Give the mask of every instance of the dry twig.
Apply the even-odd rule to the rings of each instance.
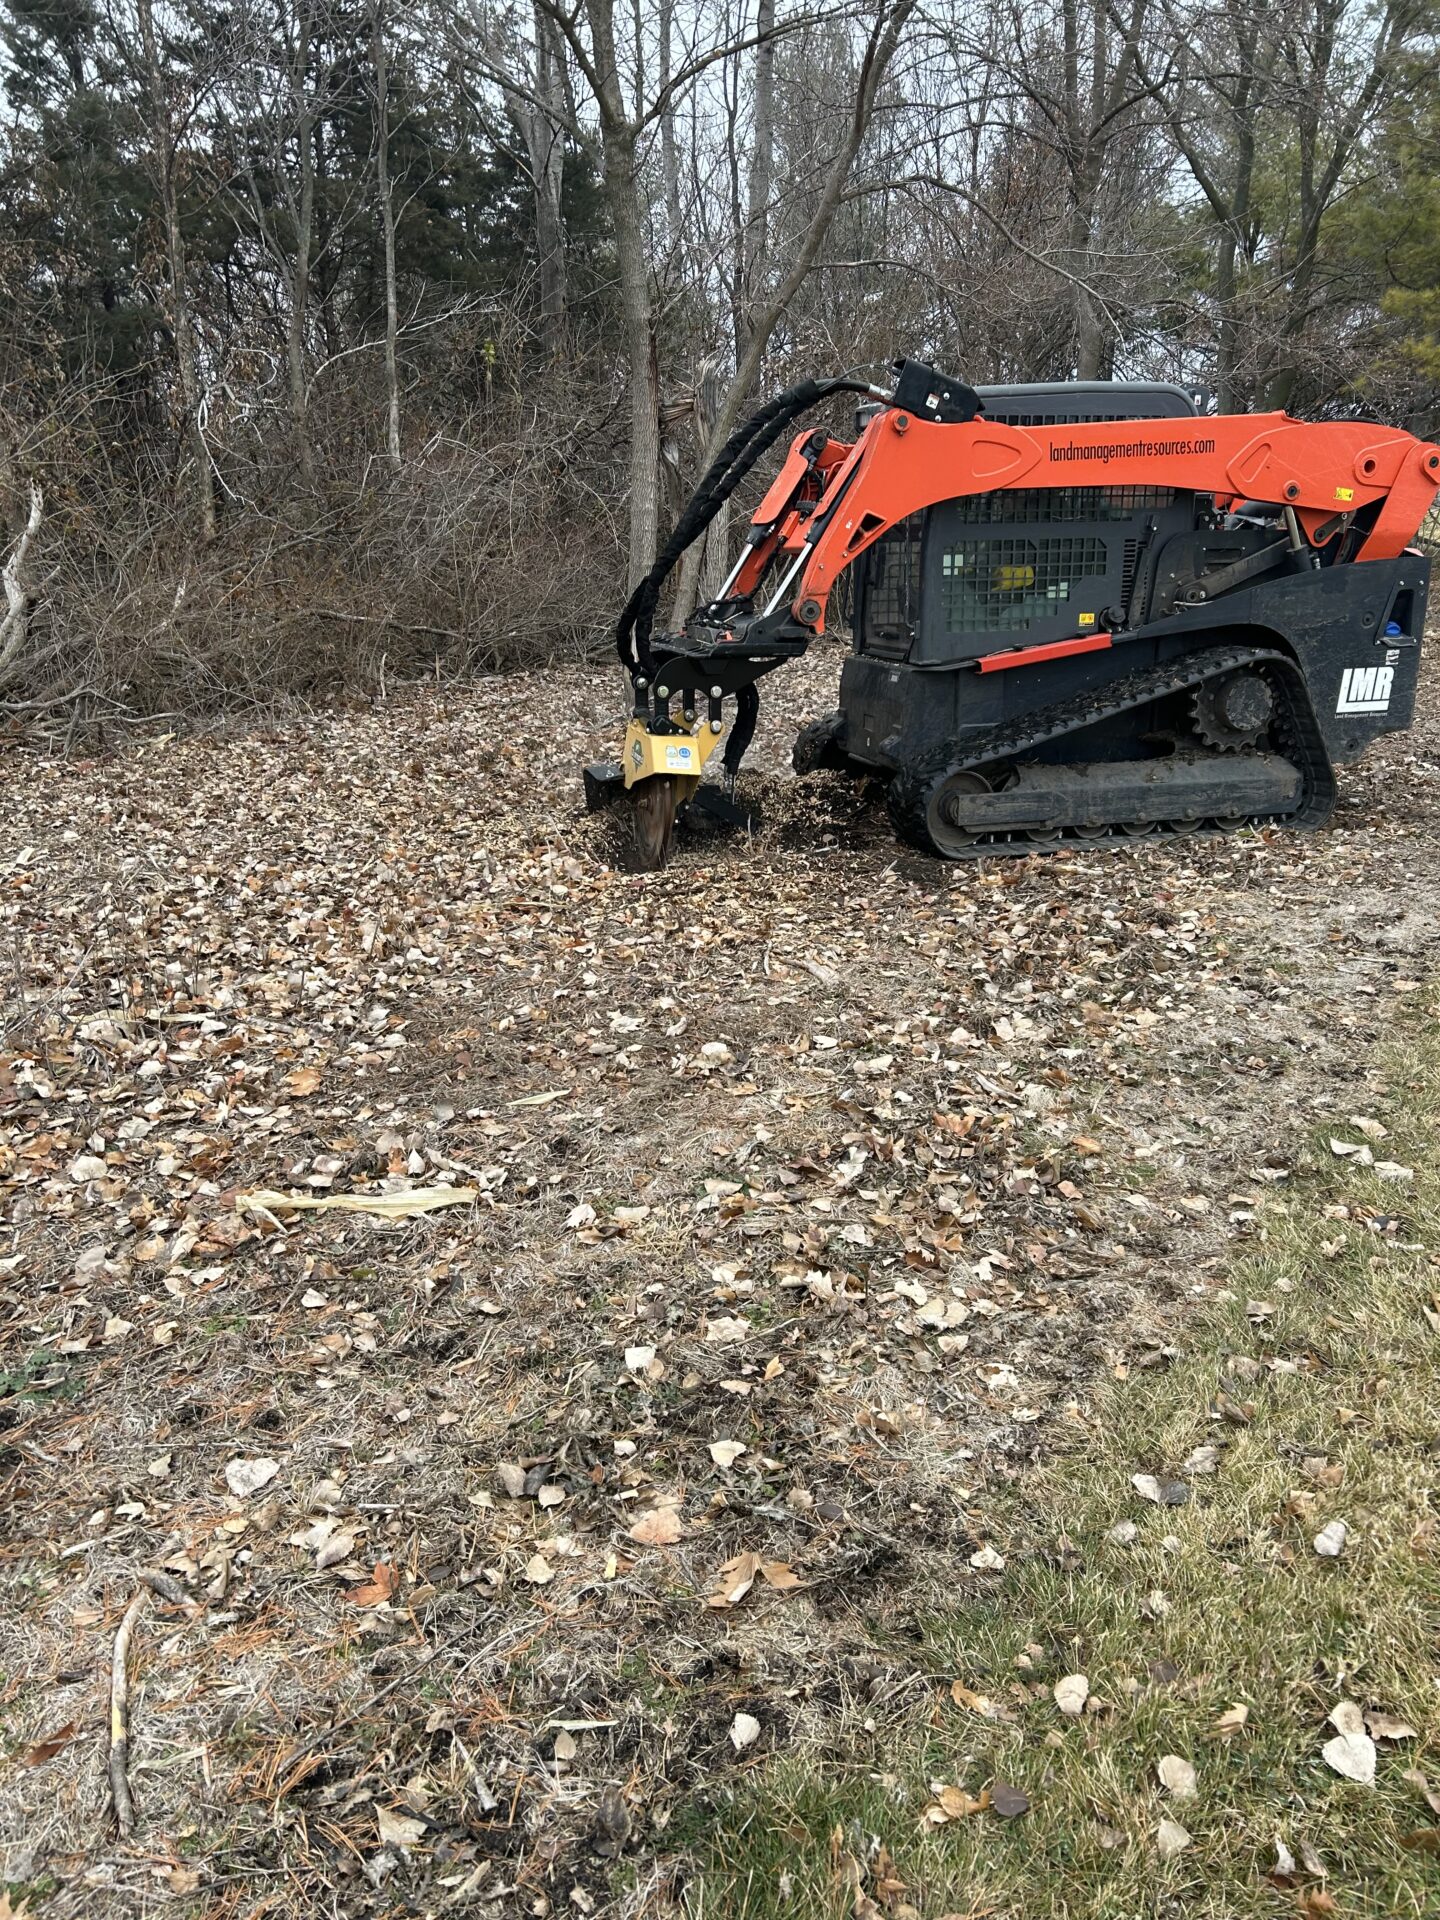
[[[135,1825],[135,1808],[128,1778],[129,1708],[128,1662],[130,1645],[136,1623],[144,1605],[148,1589],[142,1583],[127,1607],[115,1639],[112,1657],[110,1735],[108,1774],[117,1827],[121,1838],[128,1838]]]

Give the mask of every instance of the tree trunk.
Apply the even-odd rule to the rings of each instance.
[[[398,315],[396,276],[395,220],[389,168],[389,111],[388,56],[385,41],[384,0],[373,0],[371,17],[372,57],[376,95],[376,169],[383,238],[385,305],[386,448],[389,465],[395,474],[401,472],[401,415],[397,357]]]
[[[1070,268],[1076,277],[1072,284],[1075,349],[1074,353],[1075,379],[1082,381],[1093,381],[1102,378],[1105,337],[1100,306],[1090,283],[1094,237],[1094,206],[1097,184],[1085,172],[1075,183],[1076,202],[1072,210],[1069,239]]]
[[[680,159],[675,127],[676,102],[672,99],[666,106],[660,121],[662,169],[665,199],[667,247],[673,253],[679,244],[681,236]],[[668,88],[672,75],[672,47],[674,0],[660,0],[658,17],[659,33],[660,87]]]
[[[760,43],[755,51],[753,121],[745,232],[741,235],[739,318],[745,337],[736,338],[736,364],[744,357],[749,345],[750,320],[768,267],[768,224],[774,172],[774,54],[775,0],[759,0],[756,30]]]
[[[1080,0],[1063,0],[1064,127],[1071,202],[1066,245],[1070,269],[1075,378],[1082,380],[1098,379],[1102,347],[1101,315],[1090,282],[1094,236],[1095,206],[1103,154],[1095,133],[1100,91],[1103,84],[1105,17],[1099,0],[1091,0],[1091,41],[1088,89],[1082,71]]]
[[[290,80],[300,185],[295,212],[294,254],[291,269],[291,299],[287,330],[287,367],[292,433],[300,475],[307,485],[314,484],[314,469],[308,429],[308,382],[304,358],[309,303],[315,196],[315,109],[307,84],[313,29],[310,0],[302,0],[296,16],[296,39]]]
[[[1236,137],[1234,182],[1228,216],[1222,228],[1216,273],[1216,296],[1220,311],[1217,357],[1217,402],[1221,413],[1236,412],[1254,397],[1247,389],[1242,395],[1240,377],[1241,347],[1239,265],[1242,252],[1249,266],[1249,238],[1256,149],[1256,114],[1260,89],[1256,68],[1259,32],[1258,22],[1250,20],[1241,23],[1237,43],[1240,71],[1232,106]]]
[[[562,204],[564,157],[563,129],[564,119],[563,55],[554,24],[538,5],[534,10],[535,62],[534,100],[516,100],[515,107],[526,146],[533,193],[539,280],[541,331],[546,350],[553,358],[563,351],[568,297],[566,241]]]
[[[605,176],[610,197],[623,316],[631,406],[629,584],[632,588],[651,567],[658,545],[659,473],[659,393],[658,362],[649,284],[649,268],[641,222],[633,135],[606,133],[604,141]]]
[[[149,104],[154,158],[166,243],[170,326],[174,343],[184,425],[182,443],[187,447],[195,470],[195,501],[200,541],[208,545],[216,535],[216,514],[213,467],[200,424],[201,387],[196,329],[190,300],[186,251],[180,218],[176,174],[176,144],[154,25],[153,0],[136,0]]]
[[[620,83],[615,46],[613,0],[586,0],[601,126],[604,184],[612,218],[629,385],[630,439],[628,584],[632,587],[650,570],[658,544],[659,480],[659,383],[641,185],[637,169],[636,126],[628,112]]]

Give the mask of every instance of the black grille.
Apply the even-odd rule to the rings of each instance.
[[[1098,423],[1102,421],[1111,422],[1117,417],[1111,413],[1033,412],[997,408],[991,403],[985,405],[984,418],[1019,427],[1054,427],[1062,425]]]
[[[1130,518],[1140,511],[1171,507],[1177,498],[1173,489],[1135,486],[1005,490],[957,498],[955,505],[963,522],[980,525],[1045,521],[1112,521]]]
[[[1128,614],[1134,583],[1139,550],[1139,541],[1128,538],[1124,543],[1123,554],[1121,587],[1119,599],[1121,608]]]
[[[924,514],[917,513],[898,523],[876,542],[867,555],[864,644],[866,652],[890,659],[903,659],[908,653],[918,615],[921,544]]]
[[[1104,539],[1079,536],[1052,539],[1011,536],[965,540],[941,554],[941,591],[943,626],[953,635],[1029,629],[1031,625],[1062,613],[1074,587],[1107,572],[1107,551]]]

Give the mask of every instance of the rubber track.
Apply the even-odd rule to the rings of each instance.
[[[897,773],[889,784],[887,802],[892,822],[902,838],[922,851],[949,860],[1011,855],[1019,857],[1079,844],[1091,848],[1111,842],[1136,844],[1139,839],[1233,830],[1232,826],[1199,826],[1192,822],[1135,822],[1135,835],[1119,823],[1098,831],[1080,832],[1070,827],[1035,839],[1020,830],[981,836],[965,848],[940,848],[931,838],[926,823],[926,800],[936,781],[952,773],[976,770],[995,762],[1020,759],[1040,746],[1155,700],[1191,690],[1242,665],[1263,670],[1278,697],[1271,724],[1281,748],[1302,772],[1300,801],[1287,812],[1246,817],[1250,821],[1310,829],[1325,824],[1337,799],[1337,784],[1301,671],[1289,656],[1278,651],[1235,647],[1208,649],[1156,667],[1129,674],[1100,688],[994,728],[957,759],[952,748]],[[1216,753],[1217,771],[1236,757]]]

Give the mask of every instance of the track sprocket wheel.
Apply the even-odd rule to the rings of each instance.
[[[1195,732],[1205,744],[1220,752],[1238,751],[1256,746],[1264,734],[1274,713],[1274,692],[1268,680],[1260,673],[1244,667],[1202,684],[1191,693],[1191,717]]]

